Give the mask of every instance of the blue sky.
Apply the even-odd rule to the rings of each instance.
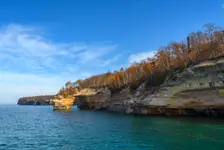
[[[80,78],[85,78],[95,74],[102,73],[110,70],[112,71],[121,67],[127,67],[131,62],[139,60],[148,56],[152,56],[154,51],[172,41],[178,41],[183,39],[188,33],[200,29],[204,23],[212,23],[224,27],[224,10],[223,5],[224,1],[220,0],[119,0],[34,0],[8,0],[0,2],[0,94],[1,96],[0,103],[4,104],[9,103],[15,103],[19,97],[26,96],[49,94],[55,94],[64,84],[68,80],[74,81]]]

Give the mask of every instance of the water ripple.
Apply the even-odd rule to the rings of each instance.
[[[215,150],[224,148],[224,122],[222,120],[179,118],[147,117],[143,117],[102,112],[100,111],[80,111],[74,107],[75,112],[73,113],[54,112],[50,106],[39,107],[31,106],[0,106],[0,150],[6,150],[10,149],[27,150],[33,149],[38,150],[90,150],[114,150],[119,149],[150,150],[189,150],[204,149]]]

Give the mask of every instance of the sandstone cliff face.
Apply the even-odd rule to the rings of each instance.
[[[104,109],[110,111],[128,113],[136,114],[155,115],[193,115],[216,116],[224,116],[224,58],[219,58],[219,59],[207,61],[201,63],[190,67],[181,72],[177,71],[168,75],[166,79],[163,84],[158,87],[146,87],[147,81],[145,81],[136,91],[131,91],[127,88],[120,91],[112,94],[108,88],[101,88],[94,94],[86,96],[87,95],[76,95],[76,103],[79,108]],[[151,90],[152,88],[158,90]]]
[[[53,106],[55,111],[56,110],[69,110],[74,103],[74,97],[69,97],[65,98],[61,96],[56,96],[58,97],[53,97],[55,98],[51,99],[51,103]]]
[[[78,95],[86,95],[84,96],[92,95],[96,94],[96,90],[94,89],[84,89],[80,91],[79,90],[76,94],[75,92],[75,95],[71,95],[66,97],[61,96],[63,95],[58,95],[51,99],[50,102],[54,107],[54,110],[69,110],[74,103],[75,99],[75,96]]]
[[[44,96],[40,96],[24,97],[20,98],[17,103],[19,105],[50,105],[50,99],[51,99],[55,96],[53,95],[42,95]]]

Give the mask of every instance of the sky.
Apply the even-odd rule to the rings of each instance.
[[[0,104],[15,104],[19,97],[52,94],[56,94],[66,81],[75,81],[78,79],[83,79],[104,72],[118,70],[122,67],[128,67],[132,62],[140,60],[153,55],[157,49],[173,41],[178,41],[182,40],[191,32],[202,28],[202,24],[213,23],[224,28],[224,0],[120,0],[36,0],[6,0],[0,2]]]

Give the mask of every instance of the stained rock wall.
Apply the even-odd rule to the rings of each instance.
[[[168,76],[162,85],[160,85],[156,91],[152,93],[150,89],[146,88],[146,81],[136,90],[131,92],[129,88],[123,89],[121,91],[113,93],[107,88],[101,88],[94,94],[86,96],[84,95],[76,95],[76,103],[79,108],[100,109],[117,112],[138,114],[153,115],[189,115],[220,116],[224,116],[224,58],[220,58],[215,60],[205,61],[199,64],[187,68],[181,72],[175,72]]]

